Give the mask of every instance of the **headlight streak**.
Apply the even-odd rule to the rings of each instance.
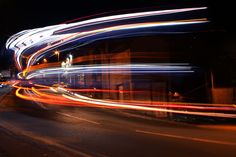
[[[76,29],[84,26],[88,26],[92,25],[99,24],[107,22],[120,21],[120,20],[133,19],[141,17],[145,17],[154,16],[158,15],[158,16],[162,15],[178,13],[185,12],[193,11],[198,10],[204,10],[208,8],[206,7],[199,7],[197,8],[191,8],[175,9],[169,10],[155,11],[151,11],[135,13],[131,13],[119,15],[115,15],[104,17],[97,18],[83,21],[67,24],[71,26],[70,27],[62,28],[61,30],[57,31],[54,32],[56,33],[60,33],[64,31],[67,31],[72,29]]]
[[[166,112],[180,114],[188,115],[205,116],[211,117],[230,118],[236,118],[236,114],[226,113],[223,112],[230,111],[236,111],[236,108],[231,104],[207,104],[187,103],[165,102],[155,102],[155,101],[150,104],[150,102],[145,101],[125,100],[121,102],[113,100],[104,100],[91,98],[77,93],[71,92],[74,89],[66,89],[61,87],[55,88],[49,86],[39,85],[30,88],[26,88],[18,86],[14,83],[14,87],[17,88],[16,93],[17,96],[23,99],[39,102],[46,104],[57,105],[71,106],[84,107],[95,107],[123,109],[136,110],[150,111],[161,112]],[[113,92],[118,92],[117,90]]]
[[[119,30],[119,31],[131,29],[147,28],[165,26],[173,26],[191,24],[203,23],[207,22],[206,19],[199,19],[195,20],[178,21],[172,22],[164,22],[146,23],[134,24],[118,26],[105,28],[95,30],[84,32],[75,33],[75,34],[66,38],[64,38],[63,42],[60,42],[54,45],[51,45],[45,48],[44,49],[43,51],[41,50],[31,56],[30,57],[27,63],[27,67],[28,67],[34,64],[37,57],[38,58],[40,54],[41,56],[41,52],[44,53],[46,53],[61,46],[77,41],[90,37],[92,37],[99,34],[108,32],[115,31]]]
[[[49,77],[52,75],[64,74],[69,75],[81,73],[87,74],[100,73],[123,74],[130,73],[134,74],[157,73],[163,74],[164,73],[172,74],[179,73],[195,73],[195,68],[186,63],[174,64],[121,64],[101,65],[79,66],[75,66],[68,68],[59,68],[61,63],[47,63],[40,65],[34,65],[42,58],[52,53],[53,50],[62,48],[61,52],[85,45],[98,40],[107,39],[112,39],[118,37],[122,37],[140,35],[144,35],[147,33],[154,33],[163,28],[175,27],[187,25],[203,24],[208,22],[207,18],[185,19],[187,18],[162,21],[158,21],[158,16],[203,10],[208,9],[205,7],[189,8],[155,11],[151,11],[108,16],[66,24],[63,24],[23,31],[16,34],[9,38],[6,44],[6,48],[14,51],[14,59],[18,69],[22,72],[18,73],[19,79],[30,79],[40,77]],[[236,114],[232,114],[236,109],[233,104],[209,104],[187,103],[165,102],[157,102],[153,101],[151,105],[149,101],[124,100],[121,102],[114,100],[105,100],[92,98],[79,94],[85,92],[111,92],[134,93],[140,91],[126,91],[103,89],[83,89],[79,90],[71,89],[67,89],[60,87],[56,88],[48,86],[38,85],[31,87],[25,87],[21,85],[19,80],[12,85],[16,90],[16,96],[28,100],[47,104],[56,105],[76,106],[80,107],[82,106],[124,109],[174,113],[179,114],[216,117],[229,118],[236,118]],[[75,63],[80,63],[89,60],[89,57],[75,58]],[[64,48],[70,44],[73,45],[68,48]],[[23,58],[27,58],[24,63]]]
[[[68,74],[87,73],[104,73],[108,70],[109,73],[118,74],[123,74],[132,72],[133,74],[137,73],[141,74],[148,73],[192,73],[194,72],[193,67],[183,63],[175,65],[173,64],[168,65],[168,63],[164,64],[125,64],[121,65],[117,64],[111,65],[100,65],[80,66],[75,66],[67,68],[47,68],[29,73],[26,79],[30,79],[35,78],[42,76],[54,75],[59,74]]]
[[[28,30],[20,32],[10,37],[6,44],[6,48],[15,51],[15,61],[17,66],[19,70],[24,70],[23,64],[21,60],[23,54],[27,51],[34,47],[48,43],[49,45],[41,49],[37,50],[37,52],[29,52],[32,54],[28,54],[28,57],[26,69],[35,64],[38,58],[44,54],[48,53],[52,50],[60,47],[69,43],[76,42],[89,37],[94,39],[89,39],[87,42],[98,40],[105,37],[96,37],[96,35],[105,33],[110,32],[128,30],[138,30],[142,28],[145,28],[173,26],[191,24],[198,24],[208,22],[206,18],[195,19],[166,21],[156,22],[158,21],[153,21],[139,22],[140,18],[160,16],[161,15],[175,14],[179,13],[203,10],[208,9],[205,7],[199,7],[197,8],[188,8],[167,10],[157,11],[151,11],[109,16],[82,21],[68,24],[63,24]],[[130,19],[135,19],[136,23],[127,23],[127,20],[132,20]],[[125,36],[130,31],[124,32],[123,36]],[[92,26],[94,28],[91,30],[87,30]],[[114,24],[119,21],[124,23]],[[95,27],[99,25],[99,28]],[[50,44],[54,42],[56,44]]]
[[[76,94],[75,95],[77,98],[63,94],[63,96],[71,100],[76,101],[82,102],[85,103],[92,104],[104,107],[115,107],[123,109],[141,110],[148,111],[166,112],[172,113],[185,114],[190,115],[207,116],[219,117],[230,118],[236,118],[236,115],[234,114],[217,113],[205,112],[201,112],[183,111],[175,110],[171,109],[167,109],[151,107],[144,106],[130,105],[122,103],[115,103],[111,101],[106,101],[93,99],[88,97],[86,97]],[[165,107],[164,105],[163,107]]]

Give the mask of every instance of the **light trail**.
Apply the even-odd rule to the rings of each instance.
[[[158,21],[156,17],[170,14],[191,13],[195,11],[204,10],[208,9],[205,7],[198,7],[194,8],[187,8],[167,10],[142,12],[117,15],[110,16],[97,18],[68,24],[63,24],[34,29],[30,30],[26,30],[18,33],[9,38],[6,44],[6,48],[14,51],[15,62],[19,70],[23,71],[24,69],[28,70],[32,66],[41,58],[47,54],[52,52],[53,50],[58,49],[64,45],[71,43],[77,43],[77,47],[80,46],[80,42],[86,43],[90,43],[97,40],[108,38],[107,33],[109,33],[109,38],[113,38],[117,36],[121,37],[124,36],[131,35],[131,37],[133,33],[140,33],[140,35],[145,34],[145,32],[157,32],[153,28],[174,26],[183,25],[196,24],[200,24],[208,22],[206,18],[192,19],[182,19],[166,21]],[[27,65],[26,68],[23,61],[22,61],[25,56],[28,58],[25,64]]]
[[[6,49],[14,51],[14,59],[19,71],[18,77],[22,79],[36,79],[42,76],[46,78],[52,76],[57,76],[61,74],[71,75],[80,73],[87,74],[103,74],[107,73],[112,74],[133,74],[183,74],[194,73],[196,68],[187,63],[177,63],[173,64],[169,63],[155,64],[124,64],[120,63],[114,64],[86,65],[74,66],[66,68],[60,68],[60,61],[52,63],[36,64],[46,56],[52,57],[53,52],[58,49],[62,52],[71,50],[102,39],[111,39],[119,37],[132,37],[138,35],[145,35],[149,33],[158,33],[163,28],[171,28],[169,27],[182,28],[179,26],[192,25],[203,25],[209,21],[205,18],[193,18],[182,17],[160,21],[159,17],[166,15],[179,15],[183,13],[188,14],[194,13],[195,11],[206,10],[206,7],[199,7],[197,8],[189,8],[133,13],[96,18],[67,24],[63,24],[28,30],[23,31],[16,34],[9,38],[6,44]],[[210,104],[165,102],[149,101],[125,100],[121,102],[117,100],[108,100],[96,99],[85,96],[87,92],[96,93],[136,93],[141,91],[112,90],[108,89],[67,89],[60,87],[56,88],[52,86],[47,86],[38,84],[24,85],[24,82],[18,81],[11,85],[16,89],[16,96],[26,100],[34,101],[46,104],[85,107],[96,107],[111,108],[135,110],[173,113],[178,114],[204,116],[230,118],[236,118],[236,114],[230,113],[236,111],[234,104]],[[94,55],[90,56],[76,57],[73,62],[79,64],[95,59],[99,61],[105,58],[110,58],[109,55],[105,56]],[[133,57],[150,59],[143,54],[139,55]],[[80,93],[85,93],[84,96]],[[180,32],[185,33],[185,31]]]
[[[92,55],[80,56],[73,59],[73,64],[86,64],[86,62],[93,61],[101,61],[103,59],[107,60],[108,59],[113,63],[120,64],[122,64],[118,62],[124,58],[122,57],[117,57],[116,60],[110,58],[109,54],[94,54]],[[53,68],[60,67],[61,65],[61,63],[59,62],[53,62],[51,63],[46,63],[33,65],[24,70],[28,71],[26,72],[29,73],[38,70],[42,69]],[[152,54],[151,57],[146,55],[144,52],[135,52],[135,55],[132,56],[132,58],[137,59],[143,59],[147,60],[150,59],[150,60],[154,58],[157,59],[163,58],[160,56],[155,56],[155,54]],[[18,73],[18,77],[20,78],[22,77],[22,73]],[[175,64],[177,63],[173,64],[178,66],[184,64]],[[172,65],[171,63],[165,63],[168,65]],[[162,63],[161,65],[166,65]],[[164,56],[163,57],[164,59]]]
[[[203,104],[203,106],[199,106],[201,104],[193,103],[189,104],[185,103],[165,102],[152,102],[152,106],[148,101],[142,101],[124,100],[120,102],[113,100],[108,100],[96,99],[92,98],[76,93],[71,92],[71,91],[61,87],[55,88],[48,86],[41,85],[37,85],[31,88],[24,88],[14,85],[15,88],[17,88],[16,93],[17,96],[23,99],[34,101],[47,104],[56,105],[72,106],[85,107],[111,108],[122,109],[136,110],[145,111],[166,112],[180,114],[188,115],[205,116],[209,117],[232,118],[236,118],[236,114],[230,113],[223,113],[226,111],[236,111],[233,105],[228,104],[214,104],[213,103],[214,107],[210,106],[213,104]],[[38,86],[41,89],[37,89]],[[218,105],[219,107],[215,106]]]
[[[168,63],[170,64],[165,63],[167,64],[125,64],[121,65],[117,64],[111,65],[100,65],[80,66],[76,66],[65,68],[47,68],[29,73],[26,79],[30,79],[39,77],[47,75],[47,76],[51,75],[64,74],[75,74],[82,73],[86,74],[93,73],[99,74],[97,73],[105,73],[107,72],[113,74],[122,74],[131,73],[135,74],[140,73],[140,74],[149,73],[192,73],[194,72],[193,67],[188,64],[184,63],[175,65],[175,64]]]
[[[141,110],[146,111],[166,112],[173,113],[189,115],[206,116],[216,117],[231,118],[236,118],[236,114],[217,113],[207,112],[201,112],[185,111],[169,109],[158,108],[156,107],[138,106],[134,104],[132,105],[130,105],[122,103],[115,103],[111,101],[106,101],[93,99],[88,97],[80,96],[82,95],[75,94],[76,97],[74,97],[63,94],[63,96],[71,100],[85,103],[97,105],[103,107],[115,107],[123,109]],[[164,105],[163,107],[165,107]]]

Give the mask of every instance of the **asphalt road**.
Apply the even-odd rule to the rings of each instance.
[[[236,157],[236,131],[204,128],[192,125],[187,125],[175,123],[168,123],[160,121],[153,121],[145,119],[137,118],[132,117],[119,111],[113,110],[90,108],[60,107],[56,105],[48,106],[22,100],[15,97],[13,91],[4,96],[0,96],[0,157],[17,156],[35,156],[33,157],[42,156],[109,156],[116,157],[133,156],[137,157],[139,156],[146,157],[150,156],[159,157],[200,157]]]

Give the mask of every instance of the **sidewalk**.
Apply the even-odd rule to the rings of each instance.
[[[210,125],[198,125],[197,127],[201,128],[212,129],[226,130],[229,131],[236,131],[236,123],[235,125],[231,125],[225,124],[227,125],[221,124],[217,125],[213,124],[208,124]]]
[[[200,124],[188,123],[182,122],[166,119],[161,119],[153,117],[147,116],[142,115],[137,112],[135,115],[135,113],[131,113],[119,110],[117,110],[117,112],[125,116],[129,117],[138,118],[154,121],[168,124],[172,125],[176,125],[187,126],[193,126],[199,128],[207,129],[211,129],[215,130],[215,129],[219,130],[232,131],[236,131],[236,124],[205,124]]]

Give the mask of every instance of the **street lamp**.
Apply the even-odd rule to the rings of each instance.
[[[59,61],[60,53],[57,49],[54,53],[56,56],[57,54],[58,59],[58,63]],[[58,85],[60,82],[60,73],[58,71]]]
[[[47,59],[45,57],[43,60],[44,63],[47,63]]]
[[[57,50],[53,53],[58,56],[58,63],[59,61],[60,52]]]

